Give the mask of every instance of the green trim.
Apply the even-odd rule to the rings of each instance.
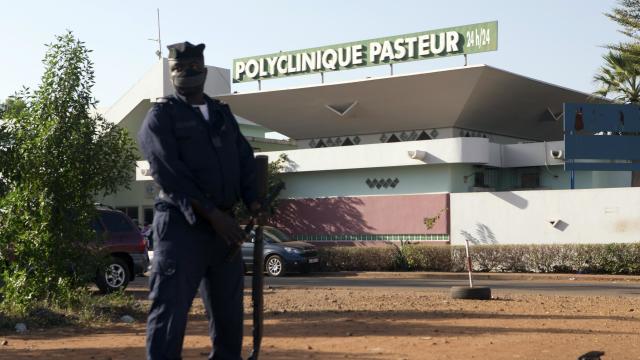
[[[448,234],[359,234],[355,235],[299,235],[293,236],[293,240],[304,241],[449,241],[450,239]]]

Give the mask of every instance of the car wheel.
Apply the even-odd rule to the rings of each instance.
[[[115,257],[111,257],[107,263],[104,270],[98,272],[96,284],[102,293],[111,293],[126,289],[131,275],[129,267],[123,259]]]
[[[284,273],[284,265],[283,261],[281,257],[277,255],[273,255],[268,257],[265,261],[265,269],[268,275],[274,277],[282,276]]]

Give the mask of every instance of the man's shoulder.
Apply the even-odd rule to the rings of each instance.
[[[172,111],[175,104],[176,100],[173,96],[166,96],[157,98],[152,102],[152,106],[149,110],[149,114],[158,116],[158,115]]]
[[[174,95],[168,95],[170,96],[159,97],[157,98],[153,101],[154,107],[165,107],[168,105],[173,105],[177,100]]]
[[[207,99],[212,103],[215,105],[220,106],[229,107],[228,103],[219,99],[211,97],[205,94],[206,99]]]

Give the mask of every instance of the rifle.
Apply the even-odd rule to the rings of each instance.
[[[254,269],[252,279],[253,326],[252,330],[253,336],[253,347],[248,360],[258,360],[263,332],[263,293],[264,275],[262,270],[264,266],[263,263],[263,241],[264,211],[261,211],[258,215],[254,217],[254,223],[257,216],[257,225],[254,246]],[[259,155],[256,157],[257,169],[257,179],[258,198],[261,204],[265,204],[268,187],[267,179],[268,157],[264,155]]]

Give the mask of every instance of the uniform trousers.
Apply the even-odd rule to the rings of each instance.
[[[199,287],[209,321],[209,334],[211,338],[213,350],[208,358],[212,360],[241,360],[243,328],[243,315],[244,267],[240,251],[230,262],[226,259],[229,253],[229,247],[224,240],[218,237],[208,223],[199,217],[195,225],[190,225],[177,208],[162,202],[155,205],[156,211],[153,222],[154,256],[150,278],[150,295],[151,305],[147,322],[147,360],[179,360],[181,356],[188,314],[196,293]]]

